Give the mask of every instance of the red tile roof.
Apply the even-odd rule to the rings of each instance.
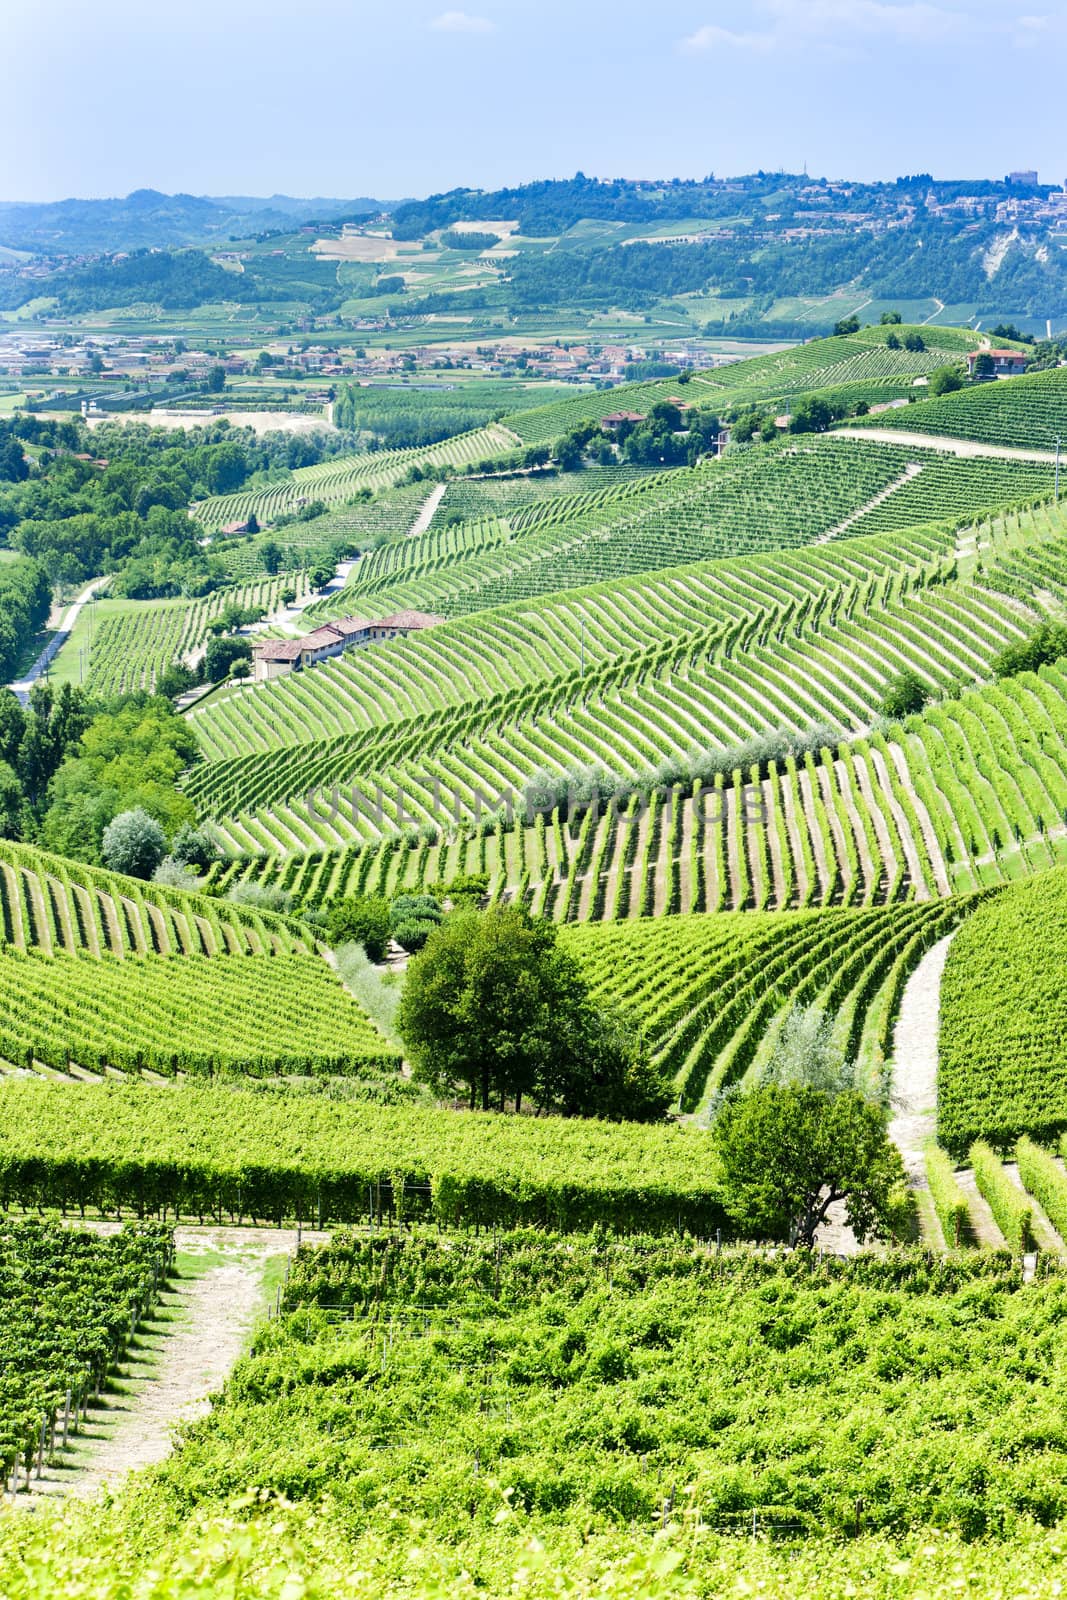
[[[446,621],[444,617],[413,610],[406,610],[368,624],[374,628],[384,628],[413,631],[435,626]]]
[[[304,641],[300,640],[269,640],[254,646],[254,653],[262,659],[268,661],[290,661],[298,659],[301,653]]]

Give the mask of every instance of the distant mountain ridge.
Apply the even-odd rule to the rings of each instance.
[[[302,199],[281,195],[264,198],[240,196],[218,198],[183,194],[167,195],[153,189],[140,189],[124,197],[92,199],[71,198],[53,202],[0,202],[0,245],[37,254],[76,255],[94,252],[225,243],[229,239],[278,229],[287,230],[303,222],[372,215],[391,204],[370,197]]]

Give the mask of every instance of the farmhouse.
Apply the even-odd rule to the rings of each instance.
[[[993,374],[997,377],[1018,375],[1024,371],[1028,360],[1026,352],[1011,350],[989,350],[970,353],[966,357],[968,369],[968,374],[972,379],[975,375],[975,366],[981,357],[987,356],[993,361]]]
[[[446,620],[440,616],[410,610],[372,621],[349,617],[328,622],[301,638],[292,640],[268,640],[253,646],[254,667],[253,676],[256,681],[269,681],[293,671],[312,667],[351,648],[359,648],[433,627]]]

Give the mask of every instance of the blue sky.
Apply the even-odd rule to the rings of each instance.
[[[50,0],[6,0],[0,90],[8,133],[0,149],[0,199],[121,194],[137,187],[216,193],[408,196],[463,185],[488,187],[549,175],[702,176],[783,167],[831,176],[887,177],[926,169],[943,176],[1001,175],[1011,168],[1037,166],[1045,182],[1067,175],[1067,147],[1058,85],[1067,39],[1066,0],[831,0],[517,0],[289,0]]]

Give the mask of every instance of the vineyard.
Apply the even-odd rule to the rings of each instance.
[[[299,599],[308,593],[305,573],[287,571],[276,577],[263,576],[216,590],[205,599],[169,602],[121,612],[98,619],[91,637],[87,686],[94,693],[107,698],[143,689],[152,690],[162,673],[176,661],[193,662],[206,644],[209,623],[228,606],[263,607],[268,613],[277,607],[282,589],[292,588]]]
[[[878,449],[853,441],[826,439],[801,445],[765,447],[691,469],[680,469],[582,497],[561,497],[521,516],[423,535],[357,566],[347,589],[321,607],[321,616],[338,615],[362,603],[388,610],[411,607],[456,616],[684,563],[718,558],[745,559],[764,551],[790,549],[839,537],[898,530],[934,521],[973,517],[985,507],[1031,499],[1052,490],[1052,477],[1045,467],[996,460],[968,461],[886,445]]]
[[[192,507],[192,513],[209,535],[233,521],[244,521],[254,514],[262,527],[268,525],[281,515],[298,512],[304,505],[321,501],[329,506],[345,502],[360,488],[375,492],[400,482],[411,468],[463,467],[514,449],[515,433],[501,424],[492,424],[427,447],[369,452],[351,456],[334,457],[317,465],[295,469],[288,477],[268,487],[210,498]]]
[[[0,841],[0,902],[2,943],[16,951],[39,949],[46,954],[84,952],[94,957],[155,954],[262,956],[307,953],[309,943],[297,925],[258,909],[150,884],[9,841]]]
[[[404,1107],[372,1107],[300,1093],[184,1084],[163,1091],[153,1086],[0,1082],[0,1199],[5,1206],[132,1208],[151,1215],[165,1207],[176,1216],[267,1222],[359,1222],[385,1211],[467,1226],[531,1224],[578,1230],[599,1224],[627,1231],[689,1227],[705,1236],[724,1224],[705,1134],[680,1128],[478,1115]]]
[[[6,951],[0,957],[0,1058],[6,1067],[50,1068],[82,1078],[92,1074],[215,1075],[232,1069],[251,1077],[302,1075],[348,1076],[395,1070],[399,1062],[320,958],[310,955],[241,960],[191,956],[93,956]],[[263,1018],[272,1019],[268,1037],[264,1038]]]
[[[851,385],[884,385],[894,379],[905,385],[951,361],[960,361],[965,352],[974,347],[974,336],[952,328],[895,329],[896,334],[918,333],[927,348],[917,352],[888,349],[886,329],[870,327],[848,336],[819,339],[773,354],[739,362],[708,372],[694,373],[682,388],[677,377],[649,383],[627,385],[599,394],[581,394],[539,408],[515,412],[504,421],[527,445],[553,441],[569,430],[622,409],[645,413],[659,401],[685,399],[688,403],[716,411],[749,404],[770,403],[801,394]]]
[[[979,1136],[1004,1148],[1025,1132],[1038,1139],[1053,1139],[1067,1128],[1067,1050],[1064,1009],[1063,950],[1067,935],[1067,873],[1061,868],[1005,890],[984,906],[962,930],[952,947],[943,985],[940,1054],[939,1138],[952,1150],[963,1151]]]
[[[1059,440],[1067,441],[1067,371],[1057,368],[1017,378],[1000,380],[953,393],[909,409],[903,424],[909,431],[977,441],[984,444],[1031,450],[1055,451]]]
[[[65,1228],[54,1221],[31,1219],[13,1222],[9,1219],[0,1224],[0,1292],[5,1310],[0,1338],[0,1477],[5,1488],[28,1487],[34,1471],[78,1430],[91,1394],[97,1393],[133,1337],[140,1317],[151,1305],[169,1266],[172,1253],[172,1234],[164,1226],[126,1226],[120,1233],[106,1237]]]
[[[378,1239],[339,1234],[325,1248],[301,1250],[287,1286],[281,1315],[237,1368],[224,1398],[160,1473],[157,1492],[176,1518],[214,1500],[221,1506],[250,1481],[315,1503],[327,1495],[354,1537],[374,1531],[383,1504],[419,1521],[425,1538],[478,1543],[496,1525],[503,1545],[569,1541],[581,1529],[629,1533],[678,1515],[699,1550],[700,1533],[751,1531],[754,1510],[800,1541],[857,1534],[857,1503],[867,1529],[903,1534],[932,1524],[977,1539],[1023,1526],[1038,1506],[1049,1523],[1067,1511],[1061,1415],[1065,1383],[1058,1348],[1064,1281],[1055,1266],[1041,1283],[1025,1287],[1005,1255],[935,1265],[919,1252],[854,1263],[764,1260],[687,1243],[542,1236],[525,1230],[486,1240]]]

